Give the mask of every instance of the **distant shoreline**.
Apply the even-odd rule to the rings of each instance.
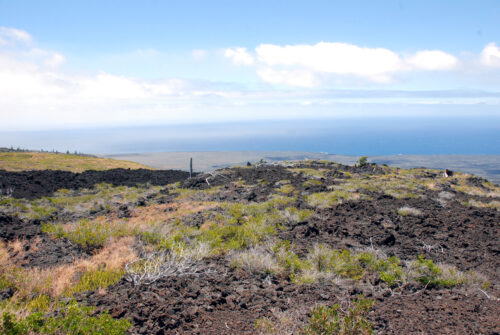
[[[193,158],[194,171],[209,171],[234,165],[243,165],[249,162],[253,163],[262,159],[269,161],[289,161],[309,159],[328,160],[350,165],[355,163],[359,156],[339,155],[323,153],[296,151],[199,151],[195,152],[165,152],[98,155],[102,157],[120,159],[136,162],[160,169],[174,169],[189,170],[189,159]],[[460,155],[446,154],[444,155],[400,155],[368,156],[368,161],[371,162],[404,168],[423,167],[438,169],[447,169],[474,174],[492,181],[496,184],[500,184],[500,155]]]

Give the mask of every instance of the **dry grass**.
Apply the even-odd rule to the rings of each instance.
[[[318,179],[323,178],[326,171],[328,171],[329,170],[325,169],[305,168],[288,168],[288,170],[296,174],[301,174],[301,173],[306,177],[316,178]]]
[[[271,309],[272,317],[270,318],[259,318],[255,323],[256,332],[261,335],[268,334],[280,335],[301,334],[303,329],[306,324],[306,319],[309,309],[304,306],[283,311],[278,308]]]
[[[4,270],[9,264],[10,263],[10,259],[8,249],[7,244],[0,240],[0,269],[2,273],[5,273]]]
[[[339,190],[333,190],[335,191],[327,192],[314,193],[307,196],[306,200],[309,206],[320,208],[325,208],[332,207],[343,202],[351,200],[357,200],[361,198],[361,194],[354,192],[347,192]]]
[[[437,201],[439,202],[441,206],[446,206],[448,202],[455,198],[455,195],[452,193],[445,191],[441,191],[438,195]]]
[[[16,239],[16,240],[8,242],[7,247],[7,248],[11,253],[15,253],[18,255],[22,256],[24,253],[24,248],[25,242],[18,239]]]
[[[133,237],[126,237],[109,241],[100,252],[89,258],[85,259],[79,259],[70,264],[61,265],[45,269],[33,268],[22,269],[12,264],[8,256],[7,247],[4,245],[0,245],[0,268],[14,284],[17,289],[16,294],[16,298],[20,300],[26,299],[33,295],[42,294],[49,295],[55,297],[62,295],[77,283],[78,279],[82,274],[100,269],[115,270],[123,269],[125,264],[137,259],[137,255],[133,248],[135,241]]]
[[[477,196],[493,198],[500,198],[500,188],[496,187],[488,188],[484,188],[462,185],[452,185],[452,187],[456,190],[467,194],[473,196]]]
[[[105,158],[88,157],[82,156],[50,153],[30,152],[4,152],[0,154],[0,168],[9,171],[40,170],[62,170],[76,172],[82,172],[86,170],[105,170],[117,168],[144,169],[153,169],[144,165],[138,163]]]
[[[71,264],[58,267],[52,270],[55,274],[55,278],[52,283],[50,292],[52,296],[58,296],[69,290],[75,283],[75,279],[82,274],[100,269],[115,270],[123,269],[126,263],[132,262],[137,259],[137,253],[133,250],[134,240],[132,236],[109,241],[101,251],[90,258],[86,259],[78,260]]]
[[[500,198],[500,187],[497,186],[490,182],[485,181],[481,182],[481,186],[471,186],[468,181],[469,178],[474,177],[473,175],[461,173],[458,173],[452,177],[453,183],[450,185],[456,190],[472,196],[478,196],[492,198]]]
[[[488,202],[484,202],[478,201],[474,199],[469,199],[467,203],[465,204],[473,207],[484,208],[491,208],[495,209],[500,210],[500,201],[495,200]]]
[[[267,273],[278,273],[281,269],[275,257],[267,250],[264,247],[258,246],[245,250],[241,251],[237,251],[230,255],[231,263],[232,267],[242,268],[248,271],[256,273],[262,272]]]
[[[165,223],[175,219],[182,219],[182,218],[196,213],[210,210],[216,207],[216,204],[207,202],[177,202],[177,203],[154,205],[136,208],[132,214],[132,217],[128,219],[127,226],[131,229],[144,230],[149,228],[153,225],[160,223]]]
[[[402,216],[420,216],[423,214],[421,210],[407,206],[405,206],[398,209],[397,213]]]

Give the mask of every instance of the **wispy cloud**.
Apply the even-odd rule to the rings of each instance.
[[[203,49],[196,49],[192,51],[192,56],[194,60],[199,61],[207,57],[209,53],[207,50]]]
[[[5,45],[5,44],[21,42],[25,43],[29,43],[33,40],[30,34],[23,30],[13,28],[5,27],[0,27],[0,45]]]
[[[169,77],[159,80],[150,80],[102,71],[94,73],[83,72],[71,68],[71,58],[67,58],[63,53],[38,47],[32,37],[22,30],[4,27],[0,31],[0,117],[0,130],[39,129],[104,125],[140,125],[179,122],[204,122],[343,115],[351,116],[355,109],[335,108],[336,104],[481,104],[500,105],[500,94],[481,91],[435,91],[415,92],[392,90],[344,90],[326,89],[322,82],[329,76],[348,76],[377,83],[390,81],[402,73],[426,71],[459,71],[463,62],[453,55],[437,50],[424,50],[408,55],[381,48],[370,49],[347,44],[319,43],[314,45],[282,46],[263,44],[252,51],[242,48],[226,49],[223,55],[243,71],[253,72],[262,82],[270,84],[250,86],[243,83],[191,80]],[[476,57],[483,69],[499,68],[499,48],[492,42]],[[156,58],[156,49],[142,49],[135,52],[148,62]],[[192,61],[208,56],[210,50],[199,49],[192,51]],[[226,72],[235,70],[224,61]]]

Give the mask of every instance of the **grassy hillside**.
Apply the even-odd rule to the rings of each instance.
[[[81,172],[87,170],[104,170],[116,168],[126,168],[137,169],[141,168],[148,169],[152,168],[138,163],[127,161],[118,160],[106,158],[101,158],[62,154],[31,152],[0,152],[0,169],[11,171],[36,170],[43,170],[47,169],[54,170],[62,170],[76,172]]]

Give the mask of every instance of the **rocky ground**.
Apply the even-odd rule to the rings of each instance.
[[[178,171],[115,170],[78,174],[44,171],[38,172],[0,173],[3,186],[15,186],[13,197],[0,201],[0,236],[6,256],[2,260],[4,269],[21,268],[27,275],[35,271],[74,271],[74,276],[58,290],[52,280],[50,288],[23,296],[24,285],[8,276],[0,291],[4,312],[11,301],[27,307],[37,295],[45,294],[52,300],[61,296],[95,307],[94,314],[108,312],[113,318],[130,320],[129,334],[212,334],[299,333],[320,334],[311,330],[311,312],[315,307],[340,304],[342,312],[361,296],[375,302],[364,317],[376,334],[500,334],[500,188],[483,179],[459,173],[445,179],[440,171],[421,169],[405,170],[376,165],[348,166],[327,162],[305,161],[297,163],[262,164],[224,169],[190,178]],[[156,261],[164,272],[152,280],[133,280],[131,264],[140,264],[135,273],[154,272],[148,266],[147,259]],[[118,274],[114,280],[81,287],[84,277],[107,270]],[[382,270],[363,257],[372,257],[378,262],[397,259],[393,268]],[[48,214],[36,209],[43,203],[54,207]],[[108,188],[93,190],[94,184],[110,183]],[[112,253],[125,245],[129,255]],[[56,192],[62,188],[72,190],[65,193]],[[57,309],[48,309],[48,313],[57,313]],[[396,279],[386,279],[387,272]]]

